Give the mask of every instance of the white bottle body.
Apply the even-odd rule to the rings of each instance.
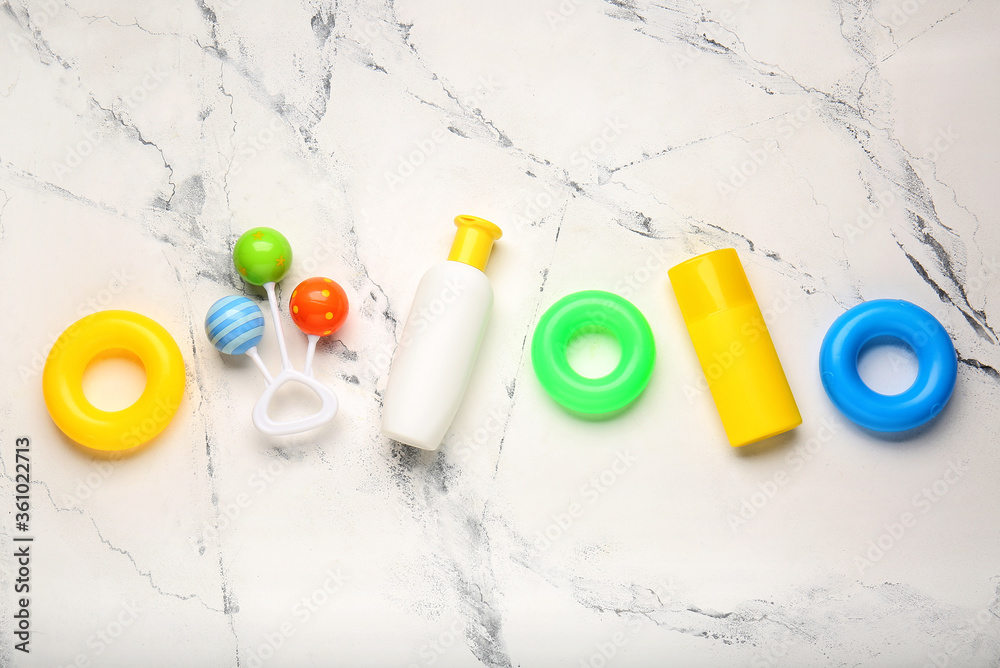
[[[383,398],[382,433],[397,441],[426,450],[437,450],[457,412],[468,384],[493,304],[493,291],[488,277],[478,268],[456,261],[445,261],[432,266],[420,281],[393,360]]]

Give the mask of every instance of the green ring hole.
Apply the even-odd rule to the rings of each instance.
[[[622,359],[622,349],[621,344],[614,332],[603,325],[589,324],[582,327],[571,334],[566,346],[566,356],[569,367],[581,377],[594,379],[603,378],[615,371]]]

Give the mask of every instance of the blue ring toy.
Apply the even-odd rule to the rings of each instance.
[[[820,370],[822,383],[830,399],[845,416],[861,426],[880,432],[899,432],[922,425],[938,414],[949,400],[955,385],[957,374],[957,356],[952,341],[943,326],[927,311],[909,302],[901,300],[873,300],[853,307],[836,319],[825,336],[820,350]],[[917,376],[912,385],[900,394],[886,395],[875,392],[862,381],[857,368],[859,354],[867,343],[881,336],[893,337],[909,345],[916,355],[919,365]]]

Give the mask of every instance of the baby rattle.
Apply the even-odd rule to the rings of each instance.
[[[262,432],[272,436],[295,434],[322,426],[334,418],[340,405],[335,393],[312,376],[312,361],[319,338],[333,333],[344,323],[348,312],[348,301],[344,290],[331,279],[319,277],[306,279],[293,291],[290,303],[293,322],[309,337],[304,372],[297,371],[290,362],[282,328],[275,290],[276,283],[284,278],[291,266],[292,250],[286,238],[274,229],[259,226],[244,233],[237,242],[233,252],[234,264],[245,281],[254,285],[263,286],[267,294],[281,358],[281,372],[273,378],[256,350],[264,334],[264,319],[260,308],[247,297],[231,296],[220,299],[208,310],[205,326],[208,338],[219,351],[231,355],[245,354],[251,358],[265,379],[266,388],[252,411],[253,424]],[[268,409],[277,390],[287,382],[298,382],[312,389],[320,398],[321,406],[315,414],[295,420],[278,422],[269,417]]]

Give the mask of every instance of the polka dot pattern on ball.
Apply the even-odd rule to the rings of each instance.
[[[347,296],[342,287],[331,279],[320,277],[308,278],[298,285],[292,294],[290,303],[293,320],[300,330],[309,335],[328,336],[342,326],[348,314],[349,308]]]

